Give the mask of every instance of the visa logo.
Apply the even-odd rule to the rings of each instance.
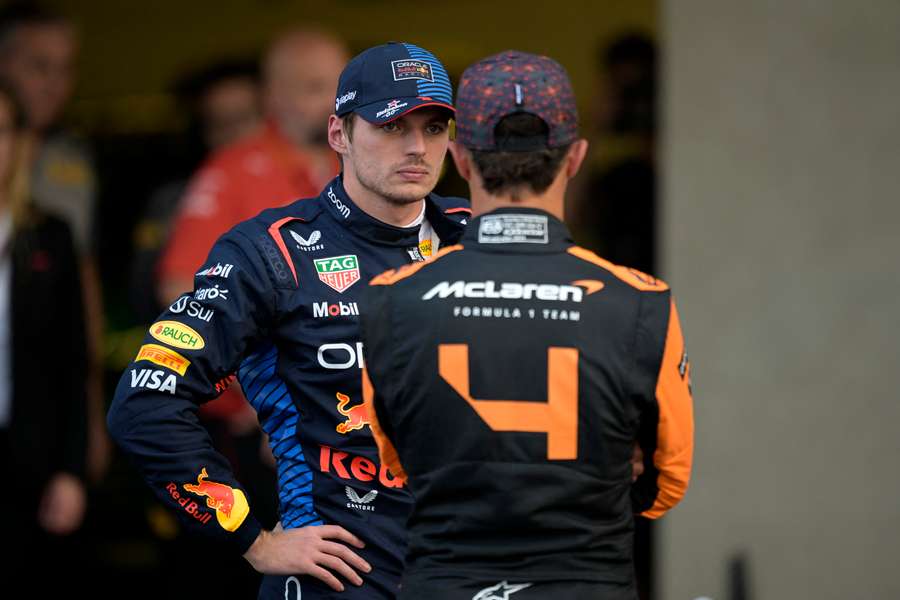
[[[176,389],[176,375],[172,374],[168,374],[163,371],[151,369],[132,369],[130,373],[131,377],[131,388],[143,388],[168,392],[174,396]]]

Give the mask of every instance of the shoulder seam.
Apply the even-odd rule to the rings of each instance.
[[[271,291],[271,296],[270,300],[273,311],[277,311],[277,296],[276,292],[277,284],[273,279],[271,274],[265,266],[265,256],[261,253],[259,248],[255,242],[244,232],[233,228],[233,233],[242,237],[256,255],[256,257],[262,264],[264,273],[269,285],[267,286]],[[247,250],[234,240],[234,244],[237,250],[249,259],[251,258]]]
[[[434,263],[445,256],[453,252],[463,250],[462,244],[457,244],[440,249],[431,260],[413,263],[399,268],[389,270],[377,276],[370,281],[369,285],[373,286],[378,285],[390,286],[403,279],[408,278],[426,266]]]
[[[570,255],[600,267],[628,285],[641,291],[647,291],[660,292],[669,290],[669,285],[665,282],[652,276],[632,268],[616,265],[604,259],[588,249],[577,246],[571,246],[565,251]]]

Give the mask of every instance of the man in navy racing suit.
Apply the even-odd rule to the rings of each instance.
[[[234,227],[219,239],[195,277],[193,292],[184,294],[152,325],[137,356],[120,381],[108,417],[110,431],[163,502],[177,512],[188,528],[229,544],[265,576],[259,598],[394,598],[398,590],[406,543],[405,522],[412,501],[401,480],[380,463],[363,404],[363,358],[358,317],[367,310],[359,298],[367,280],[387,269],[426,259],[440,247],[457,243],[470,213],[465,200],[432,195],[448,145],[448,122],[453,113],[452,92],[445,69],[433,55],[411,44],[392,43],[372,48],[355,57],[341,74],[328,139],[343,161],[343,172],[316,197],[271,210]],[[219,395],[236,377],[269,436],[278,465],[281,527],[265,532],[253,516],[252,504],[223,456],[213,448],[196,415],[198,405]]]

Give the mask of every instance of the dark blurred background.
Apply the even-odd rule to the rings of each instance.
[[[203,579],[206,592],[226,597],[255,597],[258,577],[241,558],[182,533],[176,520],[156,503],[135,471],[106,440],[102,417],[121,374],[134,355],[147,328],[181,282],[160,264],[178,232],[175,225],[208,161],[259,135],[268,125],[265,59],[271,44],[287,31],[299,28],[331,35],[352,54],[389,40],[410,41],[433,51],[446,65],[454,82],[469,63],[509,47],[552,55],[569,69],[579,101],[584,135],[592,140],[592,153],[569,207],[578,238],[613,261],[654,271],[656,80],[656,4],[649,1],[569,2],[551,9],[541,2],[460,2],[444,4],[350,0],[322,3],[279,0],[125,3],[102,0],[82,1],[6,2],[5,75],[48,116],[30,126],[45,172],[33,175],[33,190],[40,189],[40,176],[50,181],[47,197],[38,206],[65,218],[78,239],[88,314],[86,329],[95,364],[86,366],[89,414],[86,419],[86,509],[83,522],[54,556],[77,563],[71,590],[91,589],[95,597],[158,596]],[[257,511],[270,527],[276,521],[275,481],[261,436],[230,391],[231,399],[219,399],[205,408],[204,421],[250,491]],[[637,566],[645,598],[653,598],[651,526],[639,523]],[[465,196],[466,188],[449,161],[438,192]]]
[[[224,598],[255,597],[257,577],[243,560],[185,535],[105,438],[102,419],[112,391],[167,295],[159,267],[191,183],[212,157],[266,130],[263,57],[282,32],[299,26],[328,32],[352,53],[389,40],[410,41],[436,53],[455,81],[472,61],[508,47],[551,55],[570,71],[591,153],[568,198],[567,215],[577,240],[612,261],[661,275],[676,289],[692,357],[697,427],[695,478],[683,504],[659,524],[638,523],[636,563],[644,599],[900,598],[895,562],[900,526],[896,462],[900,454],[900,405],[894,373],[899,362],[897,300],[900,295],[900,202],[900,5],[894,0],[813,3],[613,0],[419,3],[402,0],[125,2],[57,0],[40,3],[53,34],[25,40],[38,54],[22,54],[7,30],[0,42],[0,65],[36,89],[29,128],[37,141],[30,165],[35,204],[65,220],[73,232],[86,306],[85,335],[91,358],[82,370],[89,410],[84,419],[84,518],[54,510],[40,481],[32,492],[50,529],[76,529],[53,554],[25,554],[53,574],[62,560],[74,568],[70,588],[97,597],[157,597],[201,591]],[[260,504],[273,497],[270,457],[237,397],[207,411],[205,421]],[[50,479],[54,499],[80,499],[77,482]],[[465,194],[449,163],[438,192]],[[32,271],[48,270],[40,249],[29,256]],[[41,598],[40,581],[19,577],[26,584]],[[49,355],[45,367],[59,377]]]

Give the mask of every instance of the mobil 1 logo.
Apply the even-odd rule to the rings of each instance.
[[[346,316],[359,316],[359,309],[357,302],[350,302],[346,303],[342,302],[335,303],[321,302],[313,303],[313,318],[324,318]]]
[[[233,264],[225,264],[217,263],[215,266],[209,267],[198,272],[195,276],[220,277],[227,280],[233,268]]]

